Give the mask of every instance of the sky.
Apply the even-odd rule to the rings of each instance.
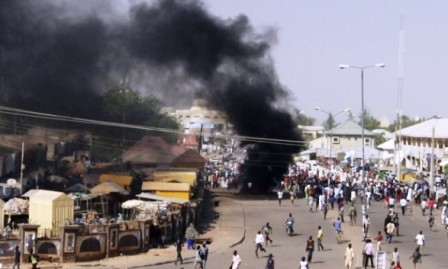
[[[361,111],[361,71],[357,69],[338,69],[340,63],[355,66],[368,66],[380,63],[386,64],[385,68],[370,68],[364,70],[364,100],[366,109],[377,119],[388,118],[391,124],[400,110],[398,94],[399,90],[399,75],[400,27],[403,31],[402,84],[401,113],[412,118],[417,117],[447,116],[445,93],[448,85],[448,0],[420,1],[411,0],[401,1],[378,0],[374,1],[356,0],[311,0],[204,0],[206,8],[212,14],[225,19],[245,14],[258,33],[274,28],[277,34],[276,42],[272,45],[272,55],[280,82],[291,92],[291,105],[302,110],[305,115],[316,118],[319,125],[326,117],[325,113],[313,109],[317,106],[334,114],[347,108],[357,117]],[[344,121],[346,116],[342,113],[337,116],[336,121]]]

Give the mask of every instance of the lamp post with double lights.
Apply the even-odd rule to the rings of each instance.
[[[320,111],[328,115],[328,117],[332,117],[334,120],[336,117],[336,116],[344,112],[350,112],[350,108],[347,108],[338,112],[334,114],[328,111],[316,106],[317,107],[314,107],[315,110]],[[332,142],[333,144],[332,137],[332,129],[331,127],[329,131],[330,135],[329,153],[330,160],[332,161]],[[328,187],[330,187],[330,177],[328,177]]]
[[[336,116],[344,112],[350,112],[350,108],[347,108],[338,112],[334,114],[328,111],[316,106],[317,107],[314,107],[315,110],[320,111],[328,115],[328,117],[332,117],[334,120],[336,117]],[[329,157],[332,158],[332,128],[329,128],[330,139],[329,152]]]
[[[364,172],[365,166],[365,154],[364,121],[365,116],[364,99],[364,70],[370,68],[384,68],[386,64],[382,63],[378,63],[378,64],[362,66],[355,66],[344,64],[340,64],[339,67],[341,69],[349,69],[349,68],[362,70],[361,71],[361,111],[362,109],[361,116],[362,138],[362,177],[361,181],[362,187],[362,192],[363,196],[361,200],[362,202],[362,214],[364,217],[365,213],[365,170]]]
[[[363,181],[364,179],[364,175],[365,155],[364,126],[365,115],[364,98],[364,69],[371,68],[381,68],[385,67],[385,63],[379,63],[379,64],[364,66],[355,66],[342,64],[338,66],[341,69],[346,69],[350,68],[362,70],[361,71],[361,117],[362,137],[362,161]]]

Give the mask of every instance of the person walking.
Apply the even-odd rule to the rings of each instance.
[[[378,233],[376,237],[375,238],[376,242],[377,240],[377,251],[381,251],[381,245],[383,238],[382,232],[380,231],[378,231]]]
[[[278,202],[278,203],[280,207],[282,202],[283,196],[283,192],[284,191],[280,190],[277,192]]]
[[[12,269],[20,269],[20,261],[21,253],[19,247],[20,246],[16,246],[15,248],[14,257],[14,262],[12,266]]]
[[[203,269],[206,269],[206,263],[208,259],[209,250],[207,246],[207,243],[205,242],[203,242],[201,249],[202,256],[203,262]]]
[[[420,264],[422,263],[421,254],[419,248],[417,247],[409,259],[412,259],[412,262],[414,266],[414,269],[417,269],[417,264],[420,263]]]
[[[370,225],[370,220],[369,215],[365,215],[365,217],[363,219],[363,237],[364,241],[367,239],[369,227]]]
[[[194,243],[195,239],[199,234],[194,227],[194,224],[192,223],[191,222],[189,226],[186,230],[185,233],[185,237],[187,241],[187,248],[190,249],[194,249]]]
[[[421,204],[422,217],[423,216],[425,216],[425,213],[428,206],[428,204],[426,200],[427,199],[422,199]]]
[[[422,248],[425,244],[425,236],[424,236],[422,231],[420,231],[418,235],[417,233],[415,240],[417,244],[417,246],[420,252],[421,252]]]
[[[431,198],[433,197],[429,198],[428,205],[429,210],[429,214],[431,215],[433,214],[433,210],[435,205],[435,202],[433,198]]]
[[[370,260],[371,268],[375,268],[374,265],[373,261],[374,251],[374,247],[370,239],[367,239],[363,249],[363,254],[364,258],[363,260],[364,264],[364,269],[366,269],[368,265],[369,260]]]
[[[268,246],[268,242],[270,242],[272,245],[272,238],[271,240],[270,236],[272,233],[272,227],[271,227],[269,222],[267,222],[265,226],[262,229],[264,236],[265,244],[266,248]]]
[[[180,236],[179,235],[175,243],[175,244],[177,255],[175,263],[176,266],[179,260],[181,265],[182,263],[183,265],[182,251],[182,249],[184,245],[182,240]]]
[[[255,243],[255,252],[257,259],[258,257],[258,252],[259,248],[262,252],[266,252],[266,251],[263,247],[264,237],[261,233],[261,231],[258,231],[257,235],[256,235],[254,243]]]
[[[323,215],[325,221],[327,216],[328,210],[328,206],[326,202],[322,205],[323,211]]]
[[[400,261],[400,256],[398,250],[398,249],[399,248],[395,247],[392,253],[392,262],[395,262],[393,263],[398,264]]]
[[[194,269],[203,269],[203,256],[201,250],[201,246],[198,245],[196,248],[194,259]]]
[[[291,189],[289,193],[290,201],[291,201],[291,205],[294,206],[294,204],[296,193],[296,186],[294,185]]]
[[[308,199],[309,212],[313,212],[314,198],[314,196],[310,195]]]
[[[33,249],[31,249],[29,250],[30,256],[28,258],[28,262],[31,263],[31,268],[33,269],[37,269],[38,261],[39,263],[40,259],[39,256],[33,253]]]
[[[309,267],[308,262],[307,262],[305,257],[302,257],[300,261],[300,267],[298,268],[303,269],[309,269]]]
[[[400,200],[400,204],[403,217],[405,214],[407,203],[407,201],[405,197],[402,197]]]
[[[274,267],[275,263],[273,258],[273,254],[270,253],[268,256],[268,258],[266,264],[265,269],[274,269]]]
[[[306,245],[307,259],[308,263],[310,263],[312,262],[312,258],[314,250],[314,247],[315,243],[311,235],[307,241]]]
[[[335,228],[337,242],[338,244],[342,242],[342,223],[339,217],[338,217],[336,221],[333,224],[334,230]]]
[[[433,213],[430,213],[428,221],[430,230],[432,230],[432,226],[433,227],[435,223],[435,219],[433,215],[431,214]]]
[[[395,226],[396,236],[399,236],[399,220],[398,213],[395,213],[393,219],[392,219]]]
[[[349,243],[346,249],[344,258],[345,260],[345,265],[347,269],[352,269],[352,267],[355,255],[353,248],[351,243]]]
[[[386,225],[386,234],[389,245],[390,244],[392,240],[394,233],[395,229],[395,225],[392,220]]]
[[[345,213],[344,204],[342,201],[340,204],[339,211],[339,215],[341,222],[344,222],[344,211]]]
[[[324,246],[322,245],[323,235],[323,231],[321,227],[322,226],[318,226],[317,240],[318,244],[318,251],[320,251],[320,249],[324,250]]]
[[[237,250],[234,250],[232,258],[232,262],[230,268],[233,269],[239,269],[239,267],[242,261],[240,257],[237,252]]]
[[[354,203],[352,203],[349,210],[350,224],[352,226],[357,224],[356,221],[357,217],[357,213],[356,208],[354,205]]]

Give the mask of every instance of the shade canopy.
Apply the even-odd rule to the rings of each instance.
[[[105,194],[118,193],[124,195],[129,195],[129,192],[122,187],[117,184],[113,182],[104,182],[90,189],[90,192],[93,194]]]

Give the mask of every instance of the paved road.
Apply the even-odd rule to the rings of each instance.
[[[344,268],[343,257],[348,242],[353,244],[356,255],[356,268],[361,268],[362,257],[361,252],[363,244],[359,216],[358,226],[350,226],[347,222],[348,216],[343,226],[346,242],[342,244],[337,244],[332,224],[335,219],[336,211],[330,210],[325,222],[321,212],[309,212],[304,200],[297,200],[294,207],[286,198],[280,207],[273,194],[272,200],[249,197],[232,199],[226,198],[221,198],[221,205],[215,209],[222,215],[205,235],[214,237],[214,241],[210,246],[210,254],[207,269],[227,269],[231,262],[231,256],[234,249],[238,250],[243,261],[240,269],[251,268],[264,268],[268,252],[273,254],[277,268],[298,268],[299,259],[305,255],[305,244],[307,239],[311,234],[315,239],[317,232],[317,226],[322,225],[324,232],[324,241],[325,251],[315,251],[313,261],[309,268],[315,269],[326,268]],[[403,268],[413,268],[409,258],[415,248],[414,238],[418,231],[423,230],[428,242],[423,250],[423,265],[419,268],[448,268],[448,260],[445,248],[448,242],[443,229],[439,224],[440,220],[440,212],[436,210],[436,228],[430,232],[426,217],[422,217],[420,211],[414,211],[412,215],[400,216],[400,230],[401,236],[395,238],[391,244],[383,243],[383,250],[388,251],[388,262],[390,258],[390,253],[394,247],[398,247],[401,257]],[[186,262],[182,265],[174,266],[175,253],[174,247],[160,250],[151,250],[148,254],[111,259],[102,263],[89,263],[104,268],[154,268],[159,269],[186,268],[193,268],[193,251],[187,249],[183,253]],[[267,253],[260,253],[260,258],[255,257],[253,241],[256,233],[268,221],[273,228],[273,244],[267,248]],[[375,233],[379,230],[383,231],[383,224],[387,211],[382,202],[374,202],[368,212],[372,221],[371,232]],[[291,237],[287,236],[284,227],[284,222],[290,212],[296,219],[295,229],[297,234]]]

